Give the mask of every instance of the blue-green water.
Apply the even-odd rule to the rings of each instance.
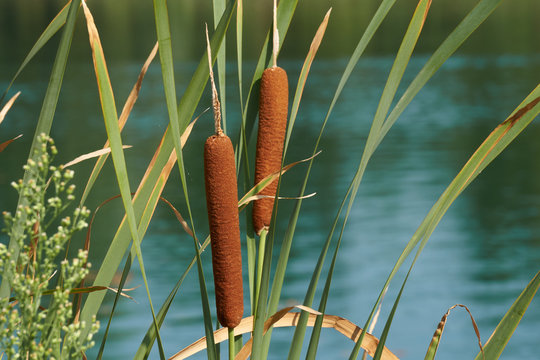
[[[494,127],[503,120],[535,85],[535,75],[540,74],[540,56],[508,56],[495,57],[458,56],[447,63],[405,112],[375,155],[369,167],[345,232],[327,312],[345,317],[358,324],[363,323],[392,265],[429,209],[475,149]],[[413,271],[397,313],[387,345],[402,359],[415,359],[422,356],[439,319],[450,306],[459,303],[467,305],[473,313],[485,342],[505,311],[539,269],[540,259],[540,167],[537,162],[539,127],[534,121],[526,131],[456,202],[437,229]],[[390,57],[370,57],[360,62],[330,120],[321,145],[323,153],[316,159],[307,192],[317,192],[316,197],[304,201],[282,296],[282,305],[301,303],[322,244],[357,164],[385,77],[392,62]],[[98,148],[105,140],[94,87],[90,79],[86,89],[79,88],[85,64],[73,64],[68,72],[53,134],[60,150],[59,161],[64,162],[78,155]],[[185,268],[193,253],[192,242],[181,230],[173,215],[163,205],[158,210],[143,244],[146,266],[155,303],[160,304]],[[126,152],[133,185],[142,174],[168,122],[161,96],[159,68],[154,65],[147,76],[140,99],[125,130],[124,141],[134,147]],[[316,62],[301,105],[288,156],[288,162],[307,157],[310,153],[344,61],[339,59]],[[2,153],[1,202],[3,210],[13,205],[15,198],[7,183],[21,174],[20,168],[40,103],[40,80],[20,81],[18,88],[24,93],[3,124],[3,136],[8,137],[21,133],[26,136]],[[171,354],[203,335],[197,280],[194,272],[188,276],[171,309],[162,333],[166,351]],[[130,293],[138,302],[123,300],[116,313],[106,350],[107,358],[130,358],[150,322],[143,288]],[[202,175],[201,155],[202,143],[211,130],[211,115],[204,115],[195,129],[186,148],[188,182],[199,235],[206,234],[205,203],[203,189],[199,186]],[[451,314],[438,359],[470,358],[478,352],[474,332],[466,312],[457,309]],[[534,300],[504,354],[505,359],[535,358],[540,320],[539,300]],[[120,215],[120,203],[105,208],[97,218],[94,228],[91,251],[95,262],[103,254]],[[326,359],[346,358],[350,342],[326,329],[320,345],[320,357]],[[98,183],[89,204],[92,208],[118,191],[110,166]],[[273,359],[283,359],[292,333],[288,329],[274,331]],[[113,82],[129,84],[137,75],[138,64],[111,67]],[[294,197],[306,168],[300,166],[285,176],[283,194]],[[177,175],[175,171],[164,196],[175,204],[183,203]],[[292,203],[283,202],[277,242],[278,247]],[[399,286],[399,278],[389,290],[382,314],[384,320]],[[237,128],[239,115],[232,100],[228,108],[229,128]],[[289,69],[291,83],[297,76],[301,62],[289,61],[282,64]],[[411,74],[423,64],[427,58],[417,57],[411,63]],[[179,65],[179,78],[188,77],[192,65]],[[76,168],[81,179],[87,176],[91,163]],[[143,284],[136,269],[128,287]],[[113,302],[110,296],[102,309],[105,315]],[[234,92],[232,71],[229,92]],[[209,266],[209,255],[207,251],[203,258]]]
[[[371,160],[348,222],[338,259],[327,311],[362,326],[394,262],[432,205],[485,137],[507,117],[540,80],[540,48],[531,42],[525,54],[505,52],[492,43],[491,50],[504,55],[461,52],[447,62],[399,119]],[[460,197],[445,216],[413,269],[394,320],[387,345],[401,359],[422,359],[441,316],[454,304],[464,304],[473,312],[484,343],[508,308],[533,276],[540,270],[540,201],[539,124],[535,121]],[[385,54],[371,54],[361,60],[348,83],[327,125],[306,192],[318,195],[304,201],[292,248],[281,305],[301,304],[322,245],[358,163],[393,58]],[[106,137],[88,50],[78,45],[75,60],[69,63],[52,133],[60,151],[57,159],[60,164],[101,147]],[[0,209],[12,210],[17,196],[8,183],[20,177],[48,79],[52,58],[45,53],[25,71],[12,90],[23,92],[0,127],[1,141],[22,133],[23,137],[0,154]],[[193,244],[166,206],[160,204],[143,243],[144,258],[154,304],[160,305],[193,257]],[[148,72],[141,94],[123,134],[124,143],[134,145],[126,153],[133,189],[138,183],[168,123],[158,62]],[[286,163],[309,157],[347,58],[328,55],[314,62],[297,118]],[[163,326],[162,336],[166,352],[169,356],[204,335],[196,272],[191,272],[182,287]],[[115,314],[105,352],[105,359],[131,359],[151,321],[144,289],[140,287],[130,293],[137,301],[123,299]],[[203,141],[212,131],[213,121],[209,113],[202,116],[185,148],[187,180],[199,238],[207,234],[201,158]],[[479,351],[469,316],[460,308],[450,314],[437,359],[469,359]],[[501,358],[506,359],[536,359],[540,328],[540,301],[534,299]],[[91,257],[96,269],[122,216],[120,201],[102,209],[93,226]],[[126,57],[112,61],[109,68],[119,109],[136,78],[143,60]],[[346,359],[353,343],[331,330],[324,330],[319,349],[320,359]],[[229,132],[235,137],[239,126],[235,63],[229,63],[227,115]],[[109,163],[87,203],[91,209],[118,192],[112,167]],[[270,358],[285,359],[293,332],[287,328],[274,331]],[[282,195],[296,196],[306,168],[301,165],[284,175]],[[178,172],[174,170],[163,195],[185,214]],[[375,333],[379,335],[404,277],[402,270],[389,289]],[[196,65],[192,59],[175,64],[180,95]],[[281,201],[275,254],[279,248],[293,201]],[[290,58],[282,60],[294,89],[301,65],[292,48]],[[16,68],[17,60],[7,61],[3,52],[0,90],[5,88]],[[408,84],[428,58],[419,54],[413,58],[403,81]],[[209,250],[202,255],[211,299],[213,295]],[[81,185],[88,176],[92,165],[90,161],[75,167]],[[127,288],[143,284],[136,266]],[[111,309],[113,298],[111,293],[103,304],[103,317]],[[253,63],[245,63],[245,79],[252,75]],[[201,110],[210,104],[209,92],[204,93]],[[151,48],[135,51],[143,54]]]

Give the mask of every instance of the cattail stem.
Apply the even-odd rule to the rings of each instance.
[[[258,303],[258,298],[260,291],[263,267],[264,258],[266,243],[267,230],[263,229],[260,234],[259,239],[259,245],[257,253],[258,254],[257,261],[256,281],[255,288],[255,300],[254,302],[255,306],[254,313],[256,313],[256,307]]]
[[[279,45],[279,35],[277,27],[277,0],[274,0],[273,3],[273,48],[272,52],[273,56],[273,67],[277,67],[277,56]]]
[[[235,339],[234,332],[234,328],[228,328],[229,356],[229,360],[233,360],[235,358],[236,354]]]
[[[210,44],[208,32],[208,27],[205,23],[206,38],[207,42],[207,50],[209,66],[209,74],[211,82],[212,90],[212,100],[214,117],[215,125],[215,133],[218,135],[222,135],[223,131],[221,127],[221,117],[220,104],[214,78],[212,63],[211,49]]]

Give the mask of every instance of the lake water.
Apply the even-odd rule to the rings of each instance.
[[[378,149],[368,167],[343,238],[327,310],[362,326],[393,264],[432,205],[490,131],[505,119],[540,80],[540,50],[537,43],[526,53],[508,53],[503,55],[459,53],[447,62],[410,105]],[[509,307],[540,268],[540,165],[536,155],[540,153],[540,127],[536,121],[461,195],[442,220],[412,272],[393,323],[387,345],[401,359],[422,359],[441,316],[454,304],[464,304],[473,312],[484,343]],[[303,202],[282,295],[282,306],[301,304],[317,258],[343,196],[356,169],[385,80],[394,59],[389,55],[371,54],[360,61],[330,119],[320,146],[323,151],[316,159],[306,192],[318,195]],[[68,67],[52,133],[60,152],[57,159],[60,164],[101,147],[106,137],[91,66],[87,58],[74,60]],[[21,134],[25,136],[0,154],[0,209],[12,209],[17,200],[8,183],[20,177],[50,71],[50,59],[42,57],[29,68],[13,88],[23,93],[2,125],[2,140]],[[172,213],[160,204],[143,243],[144,258],[154,303],[159,307],[193,256],[193,243],[180,228]],[[156,61],[147,75],[138,102],[123,133],[124,143],[134,146],[126,152],[133,189],[137,185],[168,123],[159,69]],[[326,57],[315,61],[303,97],[286,161],[292,162],[309,156],[347,58]],[[196,271],[191,272],[178,294],[163,325],[162,336],[168,356],[204,335]],[[123,299],[116,311],[105,353],[105,359],[131,359],[151,321],[143,287],[130,292],[137,302]],[[202,173],[202,143],[212,131],[213,121],[209,113],[202,116],[185,148],[187,178],[198,235],[206,236],[207,230]],[[450,314],[437,359],[470,359],[479,351],[469,316],[460,308]],[[540,328],[540,299],[534,299],[501,358],[506,359],[536,359]],[[97,268],[123,212],[119,200],[102,209],[94,224],[91,257]],[[122,104],[138,74],[141,61],[114,61],[109,68],[118,104]],[[353,342],[330,330],[324,330],[318,352],[320,359],[347,359]],[[112,165],[108,163],[88,203],[90,209],[118,193]],[[227,116],[230,132],[235,135],[239,125],[235,64],[229,64]],[[288,351],[292,331],[287,329],[274,330],[270,359],[284,359]],[[282,195],[296,196],[306,167],[301,164],[283,177]],[[174,170],[163,195],[185,214],[178,172]],[[379,335],[405,273],[401,271],[389,289],[375,333]],[[189,81],[196,63],[190,59],[176,64],[179,90]],[[281,201],[275,254],[278,250],[293,202]],[[302,62],[292,55],[282,61],[294,90]],[[428,58],[419,54],[413,58],[403,81],[407,85]],[[5,61],[0,80],[0,90],[5,88],[18,63]],[[83,185],[93,165],[89,162],[76,166],[78,182]],[[213,299],[209,250],[203,256],[210,295]],[[143,284],[136,265],[127,288]],[[104,317],[112,305],[113,297],[108,295],[103,306]],[[204,93],[201,109],[210,104],[209,92]],[[247,63],[245,78],[252,73],[253,63]],[[108,318],[102,317],[102,332]]]

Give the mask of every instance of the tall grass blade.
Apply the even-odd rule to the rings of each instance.
[[[426,63],[408,87],[385,121],[380,134],[373,151],[393,125],[401,114],[416,95],[443,64],[461,45],[489,16],[500,4],[503,0],[480,0],[477,4],[465,17],[455,29],[443,42]]]
[[[540,112],[540,84],[527,97],[513,113],[491,133],[475,152],[428,213],[398,259],[385,283],[368,319],[368,324],[374,312],[389,284],[405,260],[418,244],[418,249],[410,267],[410,272],[434,230],[450,206],[462,192],[517,136]],[[400,301],[398,297],[394,306]],[[351,358],[357,352],[353,351]],[[407,277],[402,286],[406,284]]]
[[[118,292],[116,293],[112,308],[109,317],[105,331],[103,335],[100,347],[96,359],[101,360],[103,357],[105,346],[108,336],[112,320],[117,304],[131,268],[132,259],[131,258],[131,254],[128,254],[128,258],[126,260],[118,288]]]
[[[194,266],[197,260],[196,255],[190,263],[173,288],[164,302],[157,315],[157,320],[160,328],[167,314],[171,304],[184,280],[193,266]],[[138,350],[134,357],[134,360],[147,359],[150,353],[154,341],[156,337],[155,328],[152,323],[148,329]],[[210,243],[210,237],[207,237],[201,246],[199,252],[202,253]],[[204,339],[206,349],[206,336]]]
[[[152,316],[156,327],[161,358],[165,358],[156,321],[142,254],[140,246],[140,239],[137,227],[137,222],[132,201],[128,175],[122,145],[114,96],[98,32],[89,9],[84,1],[82,2],[86,18],[94,65],[98,84],[100,100],[102,108],[106,129],[110,144],[114,167],[131,235],[144,282]]]
[[[275,223],[275,219],[277,214],[278,202],[276,201],[274,205],[268,238],[270,242],[263,248],[261,244],[260,254],[264,249],[264,255],[259,293],[261,295],[256,299],[257,301],[253,341],[254,354],[253,357],[255,359],[267,353],[267,344],[270,340],[270,333],[266,338],[265,343],[263,342],[262,331],[262,326],[267,313],[271,313],[273,309],[270,305],[268,296],[269,288],[270,271],[274,237]],[[290,138],[307,78],[312,63],[320,45],[326,29],[331,11],[330,9],[326,14],[315,35],[302,68],[294,97],[291,114],[288,124],[286,139],[281,161],[282,167],[286,154],[288,138]],[[275,286],[280,288],[283,280],[282,275],[285,271],[287,259],[283,259],[280,263],[280,267],[275,270],[281,274],[274,276],[274,282],[277,282]],[[277,194],[279,194],[281,182],[281,173],[278,179]],[[270,296],[278,297],[274,300],[279,300],[279,294],[275,294],[270,293]],[[278,43],[280,39],[274,37],[274,42]],[[288,250],[284,249],[282,254],[286,253],[288,258]],[[302,196],[297,199],[305,198]]]
[[[420,0],[418,3],[403,39],[388,78],[376,111],[360,163],[356,173],[352,181],[352,190],[350,194],[347,210],[345,214],[339,239],[340,242],[345,227],[360,184],[367,165],[374,151],[381,129],[404,73],[420,35],[431,5],[431,0]],[[358,343],[353,349],[350,359],[356,358],[360,349]],[[385,329],[381,337],[383,342],[386,338],[390,321],[388,321]],[[369,327],[374,311],[372,311],[364,328]],[[323,297],[328,296],[323,293]]]
[[[77,15],[80,4],[80,0],[73,0],[70,4],[66,21],[66,25],[63,32],[52,69],[51,75],[45,95],[29,154],[29,158],[33,156],[37,148],[38,143],[37,138],[42,133],[49,135],[59,95],[70,49]],[[9,279],[3,277],[0,287],[0,297],[8,297],[10,293]],[[9,245],[9,250],[14,259],[18,258],[19,250],[18,246],[14,240],[14,238],[10,238]],[[13,225],[12,231],[17,237],[23,230],[23,217],[20,222]],[[31,179],[30,173],[26,172],[22,180],[26,183]],[[18,206],[26,205],[26,201],[20,196]]]
[[[31,60],[39,51],[60,29],[65,23],[68,16],[69,9],[71,1],[70,0],[55,17],[43,32],[40,36],[27,55],[17,70],[15,74],[3,94],[0,98],[0,103],[1,105],[11,87],[20,74]]]
[[[139,237],[143,238],[156,205],[160,197],[152,196],[153,192],[161,192],[167,180],[169,174],[162,174],[162,170],[171,157],[171,153],[175,152],[170,126],[166,131],[160,144],[141,182],[133,199],[133,206],[137,217],[140,221],[139,226]],[[180,124],[182,136],[186,135],[186,129],[199,101],[208,78],[208,66],[205,54],[201,60],[178,106]],[[109,285],[113,276],[130,243],[130,231],[124,219],[120,225],[109,247],[95,280],[95,285]],[[81,313],[81,320],[90,321],[99,309],[104,297],[103,293],[96,292],[89,295]],[[217,29],[211,40],[212,46],[216,51],[227,29],[235,2],[230,1]],[[146,217],[142,218],[143,213],[150,214]],[[80,336],[87,336],[86,331]]]
[[[516,300],[502,319],[485,345],[484,348],[485,359],[498,359],[524,314],[540,286],[540,272],[538,272]],[[476,356],[475,360],[483,360],[484,358],[481,352]]]
[[[142,82],[146,73],[158,50],[158,44],[156,43],[149,55],[142,68],[138,77],[137,81],[133,87],[126,101],[119,119],[119,127],[121,132],[132,110],[138,98],[139,93],[142,86]],[[80,205],[84,204],[108,157],[108,153],[99,158],[96,162],[83,192],[81,196]],[[108,148],[110,142],[107,140],[103,148]]]
[[[361,38],[343,73],[332,101],[321,128],[320,133],[315,146],[315,152],[318,147],[321,137],[334,106],[359,59],[363,53],[367,45],[395,2],[396,1],[383,1],[377,10]],[[317,285],[328,249],[339,219],[342,209],[352,189],[351,186],[341,204],[327,239],[322,249],[311,279],[304,301],[304,305],[311,305],[314,297]],[[289,355],[289,359],[299,359],[302,344],[305,332],[305,326],[307,318],[306,314],[301,314],[300,324],[295,331]],[[310,164],[303,187],[305,187],[311,166]]]
[[[291,109],[291,113],[288,124],[283,154],[283,159],[285,158],[288,146],[288,142],[292,132],[305,85],[311,66],[325,33],[331,11],[331,8],[326,14],[315,35],[301,70]],[[294,227],[296,223],[297,215],[293,221],[294,225],[289,224],[289,227],[285,236],[285,240],[282,244],[280,254],[274,276],[268,304],[268,313],[274,313],[277,309],[278,304],[288,260],[288,256],[292,242],[294,230],[291,231],[291,226]],[[267,353],[271,336],[271,331],[264,337],[263,353]],[[302,161],[310,161],[321,152],[317,152],[312,156]],[[283,167],[282,173],[287,169],[298,162]],[[297,198],[304,199],[303,195]],[[257,184],[256,187],[258,187],[262,184]]]
[[[180,137],[181,133],[179,118],[177,110],[176,89],[175,84],[171,37],[168,12],[166,0],[154,0],[154,10],[159,49],[165,94],[169,118],[169,125],[172,131],[173,139],[183,191],[190,221],[192,232],[196,233],[192,215],[187,185]],[[211,334],[213,330],[209,304],[202,265],[198,251],[198,243],[195,235],[194,238],[194,247],[197,257],[197,266],[199,277],[199,281],[201,300],[204,316],[205,330],[207,334]],[[208,356],[210,360],[216,358],[214,343],[209,343],[208,350]],[[208,337],[209,341],[212,341],[212,337]]]

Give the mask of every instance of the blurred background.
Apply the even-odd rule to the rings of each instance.
[[[327,310],[362,326],[392,266],[432,205],[485,137],[516,108],[540,81],[540,3],[536,0],[505,1],[419,93],[380,146],[369,165],[345,233]],[[465,191],[447,213],[412,272],[394,321],[387,346],[402,359],[422,358],[441,316],[455,303],[466,304],[476,318],[484,343],[508,308],[540,267],[540,194],[540,126],[536,121]],[[317,258],[343,196],[359,162],[367,134],[394,57],[416,5],[414,0],[401,0],[394,6],[354,71],[330,119],[306,191],[318,193],[315,197],[304,201],[282,295],[282,306],[301,303]],[[291,99],[303,61],[315,31],[329,7],[333,9],[327,31],[306,85],[286,163],[310,157],[321,124],[349,57],[380,2],[373,0],[300,0],[278,61],[289,73]],[[52,131],[60,152],[56,161],[61,164],[101,147],[106,139],[84,19],[80,13]],[[136,80],[142,64],[156,41],[152,1],[92,0],[88,2],[101,36],[119,111]],[[21,177],[59,40],[57,34],[26,68],[9,92],[23,92],[0,127],[1,141],[24,134],[0,154],[0,210],[13,210],[18,196],[8,183]],[[142,245],[154,303],[160,306],[193,257],[193,244],[165,205],[159,206]],[[0,91],[4,91],[28,51],[65,2],[49,0],[0,0]],[[155,59],[144,81],[140,96],[123,133],[123,142],[134,146],[126,151],[132,189],[137,186],[168,123],[159,62]],[[177,93],[181,96],[205,50],[203,22],[213,23],[211,1],[179,0],[168,2],[173,44]],[[204,335],[196,272],[191,273],[184,283],[162,328],[166,354],[172,354]],[[432,53],[472,7],[471,0],[434,0],[426,24],[397,96],[401,94]],[[132,358],[151,320],[143,288],[130,293],[138,302],[123,299],[112,324],[104,358]],[[214,125],[208,112],[198,122],[185,148],[189,192],[199,238],[208,234],[202,177],[202,145]],[[271,20],[271,1],[244,1],[244,95]],[[457,308],[450,316],[437,359],[467,359],[475,356],[479,348],[468,315]],[[536,359],[540,316],[540,301],[535,298],[504,353],[502,359]],[[234,18],[227,39],[227,123],[229,135],[236,142],[240,120]],[[96,270],[122,216],[122,206],[119,200],[101,209],[94,224],[90,257]],[[326,329],[318,351],[321,359],[346,359],[353,343]],[[118,193],[114,172],[109,161],[87,204],[92,209]],[[163,195],[186,215],[178,172],[174,170]],[[281,329],[274,332],[271,359],[285,358],[293,330]],[[283,177],[283,196],[296,196],[305,174],[302,164]],[[276,254],[293,204],[281,201]],[[385,320],[404,276],[398,276],[389,290],[380,318]],[[94,163],[88,161],[74,168],[81,193]],[[213,297],[209,251],[204,256],[211,302]],[[104,304],[101,321],[105,323],[113,298],[110,294]],[[136,268],[127,288],[143,284]],[[196,116],[212,101],[207,88]],[[380,333],[385,323],[379,323],[374,334]]]

